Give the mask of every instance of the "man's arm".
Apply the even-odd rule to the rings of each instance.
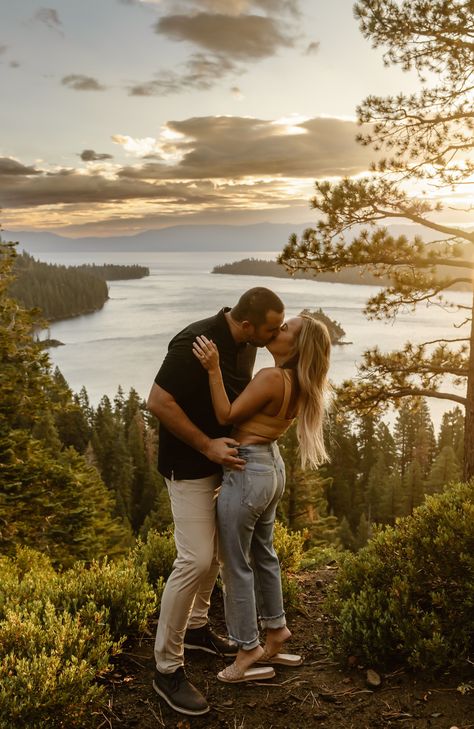
[[[243,470],[246,461],[237,457],[238,453],[235,447],[239,445],[234,439],[226,437],[211,439],[196,426],[188,417],[170,393],[154,383],[151,389],[147,402],[147,408],[172,434],[197,451],[203,454],[211,461],[236,470]]]

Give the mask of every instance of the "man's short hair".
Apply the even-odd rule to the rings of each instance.
[[[231,313],[233,318],[238,322],[248,321],[255,326],[259,326],[265,323],[267,312],[271,310],[281,314],[284,310],[284,305],[280,298],[272,291],[264,287],[255,287],[243,293],[238,302],[233,308]]]

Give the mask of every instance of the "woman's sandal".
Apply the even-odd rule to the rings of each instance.
[[[275,677],[275,672],[271,666],[263,667],[251,667],[245,670],[243,670],[234,662],[218,673],[217,676],[218,680],[227,683],[236,683],[250,681],[266,680]]]
[[[271,655],[265,650],[260,658],[256,663],[272,663],[280,665],[291,666],[299,666],[304,662],[301,656],[296,654],[278,653]]]

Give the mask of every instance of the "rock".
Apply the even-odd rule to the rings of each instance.
[[[369,687],[373,688],[377,688],[381,685],[382,681],[381,677],[377,672],[372,669],[368,669],[366,675],[366,682]]]

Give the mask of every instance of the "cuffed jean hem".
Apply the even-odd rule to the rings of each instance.
[[[250,641],[243,641],[239,640],[233,636],[229,634],[229,640],[237,644],[238,648],[242,650],[252,650],[260,644],[260,640],[258,635],[254,640]]]
[[[286,626],[286,617],[284,612],[280,615],[275,617],[265,618],[260,617],[260,622],[262,629],[277,629]]]

